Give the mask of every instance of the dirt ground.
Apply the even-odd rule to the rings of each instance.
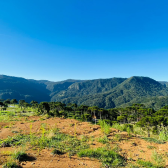
[[[31,132],[37,135],[41,135],[41,125],[45,124],[45,128],[49,130],[55,128],[59,128],[60,132],[71,135],[76,136],[80,139],[82,135],[94,138],[93,143],[89,143],[92,148],[102,147],[106,145],[96,141],[98,140],[96,139],[104,136],[101,130],[100,126],[91,124],[87,122],[80,122],[76,120],[72,119],[52,118],[47,119],[43,120],[38,116],[30,116],[32,117],[21,118],[21,121],[3,122],[0,123],[0,139],[5,139],[9,136],[13,136],[17,133],[28,134]],[[168,143],[162,144],[151,143],[144,140],[138,137],[132,136],[134,137],[129,137],[126,132],[121,132],[115,129],[111,129],[111,133],[107,137],[112,140],[110,142],[111,147],[119,146],[120,150],[120,154],[130,161],[135,161],[138,159],[151,160],[151,155],[154,150],[160,154],[161,154],[167,158],[168,148]],[[24,168],[28,168],[30,167],[34,168],[38,167],[43,168],[74,168],[97,168],[101,167],[101,162],[97,160],[88,158],[80,158],[76,156],[69,158],[67,154],[61,155],[51,155],[51,150],[47,149],[44,149],[40,151],[30,149],[27,146],[26,153],[34,159],[19,164]],[[0,167],[10,158],[9,154],[15,151],[20,147],[0,147]],[[118,134],[120,138],[119,140],[116,140],[116,134]],[[168,165],[168,159],[166,159],[166,165]],[[152,149],[148,148],[152,145]]]

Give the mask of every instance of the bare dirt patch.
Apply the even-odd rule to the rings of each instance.
[[[63,133],[75,136],[79,139],[83,136],[85,136],[89,139],[88,143],[91,148],[96,148],[105,146],[105,144],[98,142],[99,138],[104,136],[101,130],[100,126],[91,124],[87,122],[81,122],[73,119],[51,118],[42,120],[42,117],[36,116],[30,116],[32,117],[21,118],[21,121],[3,122],[0,123],[0,139],[5,139],[9,136],[13,136],[20,133],[25,134],[30,134],[30,132],[38,136],[42,134],[41,126],[44,125],[46,130],[50,130],[56,128],[57,128]],[[154,150],[160,154],[162,154],[167,160],[168,147],[168,143],[162,144],[151,143],[137,137],[129,137],[126,132],[120,132],[117,130],[111,128],[111,132],[108,136],[109,141],[109,145],[113,148],[118,147],[119,151],[118,152],[128,160],[135,161],[141,159],[150,161],[152,153]],[[88,158],[80,158],[76,156],[69,157],[67,153],[62,155],[52,155],[51,153],[52,149],[34,150],[32,148],[26,147],[26,153],[31,156],[37,159],[30,161],[25,161],[20,163],[21,166],[26,168],[31,167],[35,168],[36,167],[53,168],[57,167],[58,168],[66,168],[71,167],[78,168],[97,168],[101,167],[101,162],[97,160]],[[10,157],[10,156],[14,151],[19,150],[20,147],[0,147],[0,165],[6,162]],[[9,126],[9,128],[5,128],[5,126]],[[166,159],[166,163],[168,166],[168,162]],[[119,139],[116,138],[119,137]]]

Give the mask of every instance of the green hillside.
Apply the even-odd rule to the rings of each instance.
[[[15,98],[18,100],[23,99],[28,102],[32,101],[30,100],[35,100],[39,102],[44,101],[50,101],[51,99],[52,94],[59,92],[66,89],[72,84],[75,82],[79,82],[79,80],[69,80],[58,82],[53,82],[45,80],[38,80],[26,79],[17,77],[13,77],[4,75],[0,75],[0,99],[11,99]]]
[[[163,106],[168,104],[168,91],[167,82],[158,82],[148,77],[136,77],[136,76],[129,78],[114,78],[106,79],[84,80],[86,81],[79,80],[75,80],[71,79],[63,81],[57,82],[53,82],[45,80],[34,80],[8,76],[4,75],[0,75],[0,99],[12,99],[16,98],[18,100],[23,99],[28,102],[35,100],[39,102],[44,101],[60,101],[64,103],[75,103],[79,105],[100,106],[98,107],[106,108],[123,107],[128,106],[134,103],[144,103],[148,107],[152,107],[158,109]]]
[[[73,84],[69,86],[67,90],[64,90],[52,96],[51,101],[59,101],[65,98],[74,97],[81,97],[87,95],[91,95],[99,93],[102,93],[111,90],[117,86],[118,85],[122,83],[127,78],[113,78],[109,79],[104,79],[90,80],[77,83],[73,83]]]
[[[144,97],[163,96],[164,96],[168,95],[168,88],[156,81],[150,78],[146,77],[132,77],[130,78],[129,78],[120,84],[115,87],[110,91],[99,94],[90,95],[81,97],[71,98],[67,98],[62,100],[62,102],[67,103],[71,102],[79,104],[86,104],[92,106],[98,106],[104,108],[109,108],[118,107],[124,104],[141,98]]]

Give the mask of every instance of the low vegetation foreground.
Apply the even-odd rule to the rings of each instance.
[[[168,164],[168,147],[167,142],[168,138],[167,133],[167,128],[162,121],[158,119],[160,121],[160,125],[156,127],[152,122],[154,122],[153,118],[146,117],[146,119],[142,118],[135,122],[136,121],[125,122],[122,117],[124,114],[117,117],[119,119],[110,123],[106,118],[105,120],[102,112],[102,119],[96,120],[94,115],[90,117],[82,119],[79,114],[79,111],[75,110],[76,115],[71,115],[69,111],[69,116],[65,115],[65,112],[60,109],[57,114],[53,115],[51,109],[50,113],[40,112],[39,108],[31,107],[19,107],[18,105],[14,105],[5,109],[1,109],[0,116],[0,166],[4,168],[12,168],[21,167],[26,168],[30,167],[59,168],[65,167],[94,168],[104,167],[108,168],[113,167],[130,167],[135,168],[142,167],[165,168]],[[96,110],[90,109],[94,114]]]

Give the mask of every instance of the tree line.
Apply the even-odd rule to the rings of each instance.
[[[150,134],[151,129],[153,129],[152,131],[157,133],[157,127],[161,126],[168,126],[168,106],[163,107],[157,111],[151,108],[147,108],[142,104],[134,104],[131,106],[124,108],[112,108],[108,109],[100,108],[96,106],[91,106],[83,105],[77,106],[79,105],[70,103],[66,104],[59,102],[42,102],[38,103],[38,102],[33,100],[29,103],[28,104],[25,100],[21,100],[17,101],[16,99],[9,100],[11,99],[8,99],[3,101],[1,100],[0,102],[1,110],[7,108],[9,104],[14,104],[12,105],[18,104],[18,105],[23,111],[30,107],[34,109],[36,109],[38,115],[46,114],[49,116],[67,118],[72,118],[77,119],[83,121],[93,121],[96,123],[98,119],[102,120],[111,125],[116,123],[123,124],[136,124],[141,127],[145,128],[148,130],[148,134]]]

